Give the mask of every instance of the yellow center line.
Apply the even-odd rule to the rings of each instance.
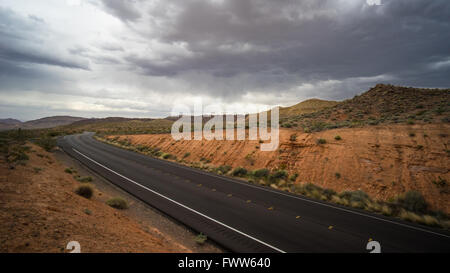
[[[268,210],[273,210],[274,208],[273,207],[269,207]]]
[[[250,203],[251,201],[252,200],[247,200],[246,203]]]
[[[296,216],[296,219],[299,219],[300,217],[301,216]]]
[[[232,194],[229,194],[226,196],[231,197],[232,197]]]
[[[330,230],[334,228],[331,224],[328,228]]]

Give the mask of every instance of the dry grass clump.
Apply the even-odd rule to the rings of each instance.
[[[116,198],[112,198],[107,201],[106,200],[106,204],[114,208],[123,210],[128,208],[128,204],[127,201],[119,197],[114,197]]]
[[[88,199],[90,199],[92,197],[93,193],[93,188],[91,186],[85,185],[81,185],[83,186],[79,186],[75,191],[75,193],[79,195]]]

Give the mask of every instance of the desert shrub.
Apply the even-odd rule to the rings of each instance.
[[[216,171],[220,172],[219,171],[223,174],[225,174],[229,172],[232,168],[231,166],[226,165],[222,165],[218,167],[217,166]]]
[[[66,168],[65,171],[67,173],[72,174],[73,172],[70,168]]]
[[[341,174],[337,172],[336,171],[335,176],[338,180],[339,179],[341,178]]]
[[[440,115],[446,111],[441,107],[438,107],[435,111],[436,114]]]
[[[418,213],[422,213],[425,212],[428,206],[422,194],[416,191],[410,191],[397,198],[396,203],[406,210]]]
[[[75,193],[79,195],[88,199],[90,199],[92,197],[93,193],[93,188],[91,186],[85,185],[81,185],[83,186],[80,186],[76,189]]]
[[[250,153],[246,155],[245,158],[250,164],[251,165],[253,166],[255,162],[255,158],[254,158],[252,153]]]
[[[358,191],[345,191],[339,194],[339,197],[349,200],[351,202],[365,202],[366,200],[370,200],[369,196],[364,192],[360,190],[356,190]]]
[[[207,239],[207,236],[205,234],[202,233],[198,234],[195,238],[195,242],[201,245],[203,245]]]
[[[420,222],[421,218],[420,216],[413,212],[409,211],[402,210],[399,215],[400,218],[407,221],[414,222]]]
[[[168,153],[164,153],[160,156],[164,159],[168,159],[172,158],[172,155]]]
[[[278,170],[276,171],[270,175],[270,179],[275,179],[273,180],[280,179],[285,179],[288,175],[288,173],[284,170]]]
[[[295,190],[299,193],[315,199],[317,199],[325,201],[330,200],[338,204],[347,205],[350,203],[347,200],[339,198],[334,190],[330,189],[324,189],[321,187],[311,183],[306,183],[306,184],[295,186]]]
[[[29,160],[29,156],[25,153],[22,147],[15,147],[7,156],[6,158],[7,162],[21,162]]]
[[[242,167],[238,167],[236,168],[232,171],[232,175],[235,176],[243,176],[247,174],[247,169],[246,169]]]
[[[77,176],[76,179],[78,181],[84,183],[91,182],[93,181],[92,177],[88,176],[82,177]]]
[[[188,152],[184,154],[183,157],[184,158],[185,158],[189,157],[191,153],[189,152]]]
[[[297,137],[297,135],[296,134],[292,134],[290,137],[290,141],[294,141],[292,142],[296,141]]]
[[[296,173],[292,175],[289,177],[289,180],[293,182],[296,181],[296,180],[298,176],[298,174]]]
[[[321,138],[322,139],[318,139],[317,141],[317,144],[326,144],[326,140]]]
[[[106,204],[114,208],[123,210],[128,208],[128,204],[127,201],[119,197],[114,197],[116,198],[112,198],[107,201],[106,200]]]
[[[323,189],[322,195],[323,194],[328,200],[330,199],[337,194],[336,193],[334,190],[330,189]]]
[[[253,172],[253,176],[260,178],[263,177],[268,177],[270,173],[271,172],[267,169],[266,170],[265,168],[256,170]]]
[[[54,138],[48,137],[43,137],[45,138],[41,138],[36,141],[36,144],[40,146],[46,150],[47,151],[51,151],[56,145],[56,140]]]
[[[439,187],[445,187],[447,185],[447,181],[446,180],[441,178],[441,175],[440,177],[439,175],[438,180],[433,180],[432,183]]]
[[[382,205],[381,209],[381,213],[386,216],[391,216],[392,214],[393,213],[391,208],[387,205]]]
[[[335,135],[335,140],[341,140],[342,139],[341,136],[337,135],[336,137]]]

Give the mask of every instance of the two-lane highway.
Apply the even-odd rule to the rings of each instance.
[[[368,252],[365,247],[370,239],[380,242],[382,252],[450,252],[450,234],[440,230],[424,227],[377,215],[334,205],[220,176],[157,159],[102,143],[94,139],[92,132],[79,135],[67,136],[59,140],[59,145],[64,151],[116,185],[147,203],[209,237],[230,250],[238,252]]]

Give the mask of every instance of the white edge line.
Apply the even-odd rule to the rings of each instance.
[[[450,236],[440,233],[417,227],[397,222],[385,219],[370,215],[347,209],[331,205],[300,197],[301,196],[295,196],[287,194],[277,191],[256,186],[246,183],[239,181],[234,180],[227,177],[215,175],[210,173],[191,168],[178,164],[176,166],[186,169],[191,170],[200,174],[204,174],[213,177],[218,178],[249,187],[269,192],[304,201],[324,206],[335,209],[362,216],[382,221],[404,227],[440,236],[447,238],[450,238]],[[175,164],[171,162],[167,162],[171,164]],[[165,162],[167,161],[162,160],[161,161]],[[160,160],[159,158],[155,160]]]
[[[450,238],[448,235],[436,232],[421,228],[410,225],[397,222],[370,215],[351,210],[311,200],[297,196],[290,195],[285,193],[262,187],[258,187],[250,184],[228,178],[229,177],[215,175],[210,173],[194,169],[195,168],[189,168],[180,164],[176,164],[171,162],[158,159],[150,157],[153,159],[162,161],[186,169],[196,172],[200,174],[204,174],[213,177],[218,178],[257,189],[277,194],[296,199],[304,201],[311,203],[320,205],[335,209],[362,216],[389,223],[400,226],[432,234],[447,238]]]
[[[247,234],[227,225],[206,215],[199,212],[180,203],[161,194],[142,185],[116,172],[96,161],[83,154],[74,148],[72,148],[72,150],[89,160],[93,162],[111,172],[141,187],[146,190],[151,192],[180,206],[186,209],[212,221],[225,227],[234,231],[255,241],[282,253],[286,253],[286,252],[280,249],[262,241]]]

